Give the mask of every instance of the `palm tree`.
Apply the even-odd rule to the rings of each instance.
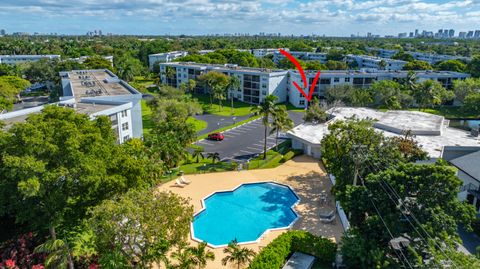
[[[212,164],[216,164],[215,163],[216,160],[220,161],[220,156],[218,152],[214,152],[212,153],[208,153],[207,157],[208,159],[212,159]]]
[[[222,265],[225,266],[229,263],[233,263],[237,265],[237,269],[239,269],[244,265],[251,262],[253,258],[256,254],[253,250],[246,248],[241,248],[238,244],[237,240],[233,240],[233,241],[229,243],[227,248],[224,249],[224,253],[227,254],[222,260]]]
[[[279,98],[276,96],[272,95],[268,95],[262,104],[252,108],[252,111],[254,115],[260,115],[262,118],[262,122],[264,126],[265,129],[264,134],[264,155],[263,159],[266,159],[267,147],[267,137],[268,127],[270,126],[269,117],[273,116],[275,113],[275,101]]]
[[[278,152],[278,141],[279,131],[286,131],[290,130],[294,127],[294,123],[292,119],[289,118],[289,114],[288,114],[286,106],[282,105],[275,108],[275,112],[273,116],[272,127],[273,127],[270,132],[270,134],[276,133],[276,149]]]
[[[194,267],[193,260],[193,256],[189,249],[188,248],[186,249],[180,249],[177,251],[171,254],[172,258],[176,259],[179,263],[175,266],[170,266],[174,268],[185,269],[193,269]]]
[[[234,91],[238,89],[240,87],[241,83],[239,79],[234,75],[233,75],[229,77],[229,82],[228,87],[230,91],[231,107],[231,115],[235,114],[234,113],[233,101],[234,95]]]
[[[66,268],[73,269],[74,265],[71,252],[69,247],[67,243],[60,239],[49,239],[44,243],[38,246],[34,249],[34,253],[46,253],[48,254],[45,260],[45,266],[48,268]]]
[[[196,85],[196,81],[192,79],[189,79],[187,83],[187,86],[189,93],[193,93],[194,89],[195,91]]]
[[[196,158],[196,163],[199,163],[199,160],[200,158],[203,159],[205,158],[203,154],[203,149],[201,148],[196,148],[193,153],[192,156],[194,158]]]
[[[210,250],[206,250],[207,243],[203,242],[196,247],[190,247],[189,246],[188,251],[190,251],[192,255],[192,262],[193,264],[198,266],[199,269],[204,268],[205,268],[208,260],[212,260],[212,262],[215,258],[215,257],[214,253]]]
[[[222,99],[223,100],[225,100],[225,88],[221,85],[214,85],[212,89],[214,99],[217,99],[219,102],[219,111],[222,111],[223,107]]]
[[[189,86],[185,83],[183,82],[179,85],[179,89],[184,93],[187,91],[188,87]]]

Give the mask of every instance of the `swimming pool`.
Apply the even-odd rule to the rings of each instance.
[[[295,222],[298,217],[296,213],[292,208],[299,201],[298,197],[290,187],[281,184],[270,182],[255,183],[243,184],[231,191],[223,191],[214,193],[203,200],[204,210],[195,215],[192,225],[192,236],[194,240],[207,242],[211,247],[219,247],[227,245],[229,242],[235,239],[240,243],[247,243],[254,242],[260,238],[265,231],[276,229],[284,229],[290,227]]]

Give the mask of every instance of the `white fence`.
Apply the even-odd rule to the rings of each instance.
[[[346,214],[341,206],[339,200],[338,202],[337,200],[336,205],[337,212],[339,216],[343,227],[346,232],[350,227],[350,225],[347,217]],[[329,177],[332,184],[333,186],[336,183],[335,176],[331,174],[329,174]]]

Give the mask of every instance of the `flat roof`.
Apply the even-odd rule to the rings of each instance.
[[[396,76],[394,75],[403,76],[407,76],[409,71],[399,70],[377,70],[373,71],[367,70],[321,70],[321,74],[342,75],[355,75],[386,76]],[[464,73],[449,71],[440,71],[422,70],[420,71],[414,71],[417,77],[450,77],[454,76],[457,77],[468,77],[471,75]],[[315,75],[318,70],[308,70],[304,72],[307,74]],[[289,70],[295,74],[299,74],[298,70]]]
[[[415,135],[414,138],[422,148],[430,157],[437,158],[441,157],[444,146],[480,146],[480,139],[473,137],[469,132],[462,130],[446,126],[443,122],[443,117],[421,112],[405,111],[395,111],[383,112],[366,108],[358,108],[342,107],[329,110],[329,113],[336,116],[325,124],[319,124],[315,125],[309,124],[303,124],[296,127],[287,133],[289,137],[294,137],[315,145],[319,145],[324,136],[329,133],[327,128],[329,123],[338,120],[344,120],[354,116],[359,119],[370,119],[375,121],[374,128],[388,137],[404,136],[397,130],[420,130],[419,134]],[[381,123],[394,127],[393,129],[385,128],[376,123]],[[387,117],[385,118],[382,122],[382,117]],[[436,131],[440,128],[440,132]]]
[[[276,69],[260,68],[246,67],[240,66],[233,64],[227,64],[223,65],[219,64],[205,64],[193,62],[172,62],[168,63],[161,63],[161,65],[184,66],[189,66],[199,68],[207,68],[221,70],[235,71],[250,72],[256,72],[269,73],[286,72],[289,70]]]
[[[139,94],[136,90],[109,71],[107,70],[75,70],[73,71],[65,72],[61,73],[62,79],[68,79],[70,83],[73,95],[77,101],[85,97],[112,96],[120,95]]]

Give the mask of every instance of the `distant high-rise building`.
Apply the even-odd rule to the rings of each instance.
[[[102,35],[102,30],[98,30],[98,33],[101,37]]]
[[[443,31],[444,30],[440,29],[438,30],[438,34],[440,37],[443,36]]]
[[[468,31],[467,36],[465,37],[469,38],[473,38],[474,32],[475,31]]]
[[[453,38],[455,33],[455,30],[454,29],[450,29],[448,33],[448,37],[451,38]]]
[[[461,38],[466,38],[466,34],[468,33],[464,32],[459,32],[459,33],[458,37]]]
[[[474,38],[478,38],[476,39],[480,38],[480,30],[475,30],[474,37]]]
[[[398,36],[398,38],[406,38],[407,37],[407,33],[399,33]]]
[[[417,29],[415,29],[415,37],[418,37],[419,33],[419,30]]]
[[[6,31],[4,29],[0,29],[0,35],[2,35],[2,36],[6,34]]]
[[[414,37],[414,33],[412,32],[410,32],[409,35],[410,38]]]

